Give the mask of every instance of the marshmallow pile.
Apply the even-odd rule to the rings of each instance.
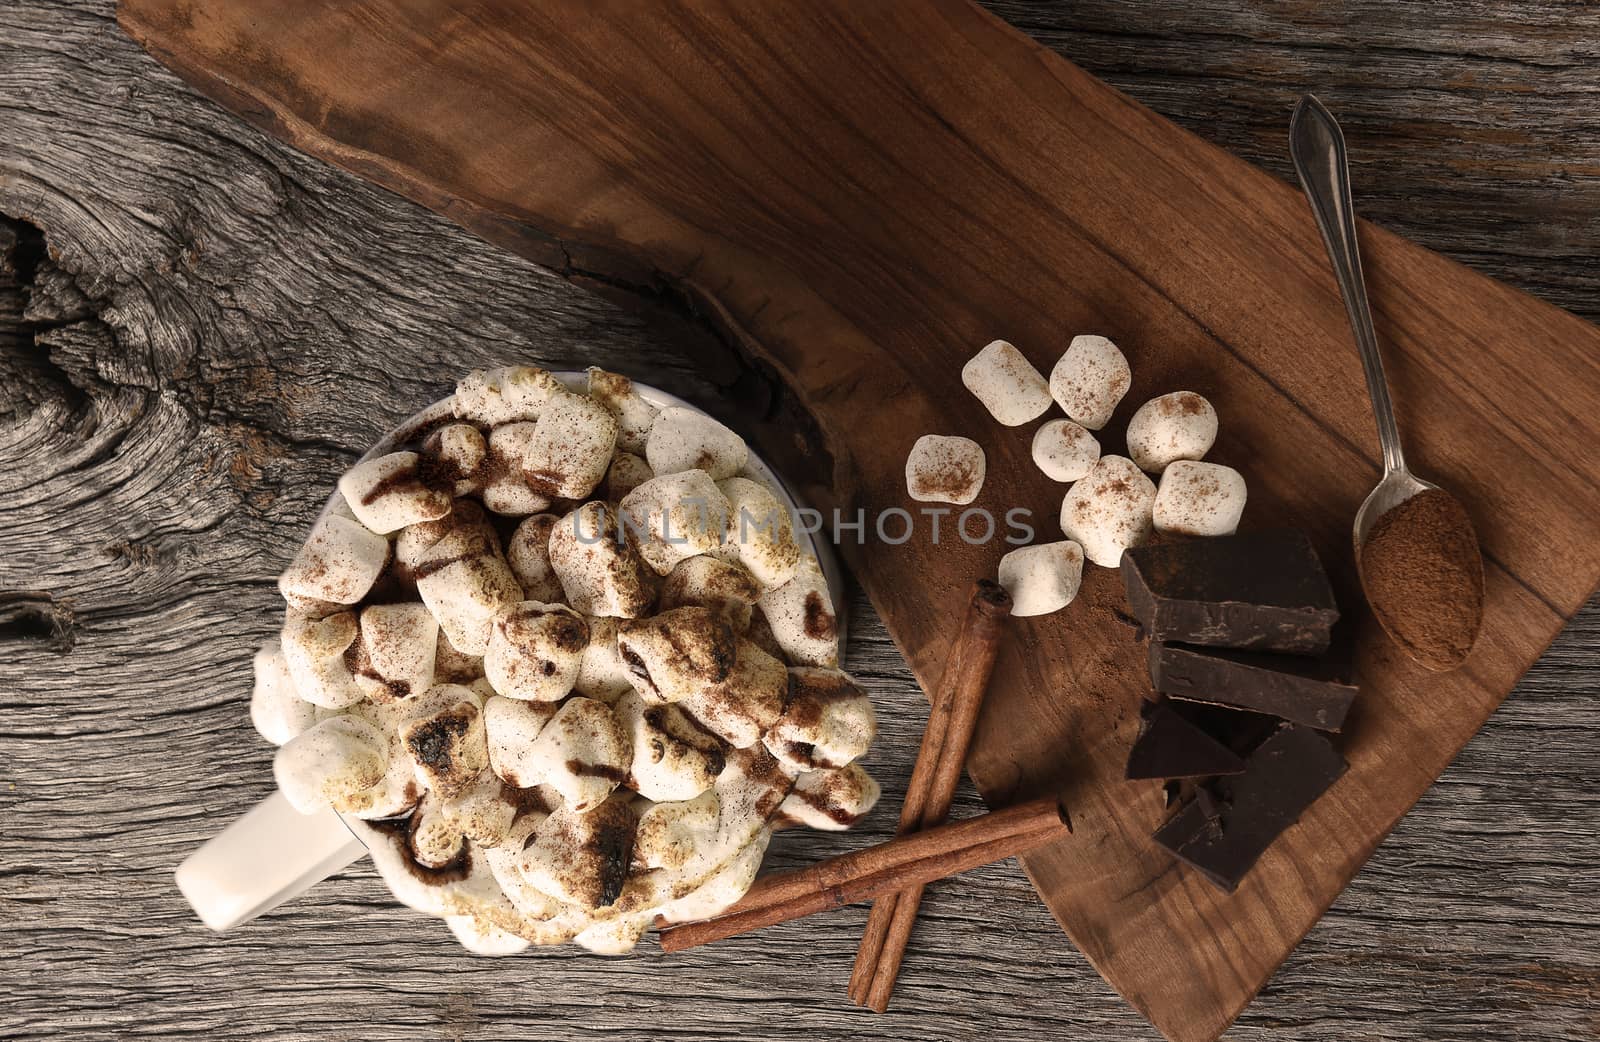
[[[1049,479],[1069,484],[1058,520],[1066,541],[1012,550],[999,565],[999,580],[1012,596],[1016,616],[1047,614],[1065,607],[1078,593],[1084,559],[1105,567],[1118,567],[1124,550],[1140,544],[1156,531],[1198,536],[1229,535],[1235,531],[1247,499],[1244,479],[1232,468],[1202,461],[1217,437],[1217,414],[1205,397],[1187,390],[1163,395],[1143,404],[1130,419],[1126,432],[1127,456],[1103,455],[1095,433],[1106,427],[1132,384],[1131,369],[1123,353],[1105,336],[1077,335],[1045,379],[1011,343],[994,340],[963,367],[963,383],[1001,425],[1018,426],[1041,417],[1054,401],[1068,417],[1045,422],[1031,441],[1033,461]],[[967,439],[928,435],[917,442],[907,463],[907,488],[914,499],[969,504],[980,492],[985,468],[982,448]]]
[[[876,735],[870,699],[839,666],[837,620],[819,564],[802,547],[778,495],[753,472],[741,437],[689,408],[654,408],[623,376],[591,369],[585,394],[539,368],[517,367],[469,374],[453,395],[453,417],[408,447],[355,465],[278,584],[289,607],[279,639],[257,654],[250,717],[261,735],[278,747],[273,770],[282,794],[303,814],[335,808],[365,840],[384,879],[402,902],[443,919],[469,950],[496,955],[569,940],[603,954],[629,951],[658,914],[674,922],[716,914],[750,887],[774,827],[847,828],[875,805],[879,787],[857,762]]]

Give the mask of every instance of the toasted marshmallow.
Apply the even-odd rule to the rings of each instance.
[[[587,618],[589,640],[582,657],[578,675],[573,687],[575,693],[611,704],[620,696],[633,690],[630,671],[618,652],[617,640],[619,625],[617,619],[597,616]]]
[[[465,837],[455,821],[444,812],[445,797],[433,792],[429,792],[424,795],[408,821],[407,838],[413,856],[420,865],[434,869],[443,868],[462,856],[465,850]]]
[[[430,691],[430,697],[437,697],[437,692],[448,689],[456,698],[448,706],[428,715],[410,721],[400,729],[401,738],[420,781],[433,791],[447,797],[463,791],[489,764],[484,725],[477,695],[466,688],[448,686]]]
[[[733,477],[717,484],[731,505],[725,543],[735,551],[741,564],[765,587],[779,586],[792,579],[798,567],[801,551],[795,538],[790,514],[767,485],[744,477]]]
[[[564,598],[562,585],[551,566],[549,551],[550,536],[560,521],[558,515],[543,513],[527,517],[518,525],[506,545],[506,558],[527,600],[558,602]]]
[[[630,952],[653,924],[654,914],[637,914],[598,921],[572,938],[573,943],[594,954],[603,955],[621,955]]]
[[[532,436],[519,444],[518,458],[528,485],[539,494],[558,498],[581,499],[593,492],[604,476],[615,448],[618,426],[616,418],[601,404],[582,394],[564,393],[547,399]]]
[[[658,579],[653,570],[647,566],[606,502],[589,501],[562,518],[551,532],[548,548],[550,562],[564,592],[566,602],[582,614],[636,619],[648,613],[656,598]]]
[[[250,708],[251,721],[260,735],[275,746],[281,746],[317,723],[316,707],[299,697],[280,644],[273,640],[261,648],[253,658],[254,683]]]
[[[434,678],[436,683],[448,683],[469,685],[483,677],[482,657],[469,655],[456,650],[441,630],[435,645],[434,668]]]
[[[588,639],[587,626],[582,617],[564,605],[532,601],[523,601],[503,611],[494,621],[484,660],[485,675],[495,691],[504,696],[535,701],[557,701],[568,694],[576,680]]]
[[[429,550],[447,535],[458,530],[474,530],[488,525],[487,515],[479,502],[469,499],[458,499],[453,502],[451,512],[442,518],[405,527],[395,536],[393,558],[395,575],[405,583],[415,586],[415,569]]]
[[[422,554],[415,568],[417,591],[454,647],[467,655],[483,655],[487,649],[493,621],[500,612],[523,600],[522,592],[502,554],[498,536],[485,522],[454,528]]]
[[[539,783],[541,766],[533,760],[534,743],[543,729],[555,715],[559,707],[555,702],[532,702],[495,696],[486,701],[484,707],[484,723],[490,767],[494,774],[515,788],[530,788]]]
[[[368,699],[379,703],[426,691],[433,683],[439,626],[424,603],[407,602],[393,604],[367,605],[359,614],[359,636],[354,656],[353,681],[358,690]]]
[[[631,858],[637,819],[626,798],[618,796],[584,814],[567,805],[556,810],[537,827],[520,861],[521,875],[528,884],[558,901],[591,909],[613,905],[622,894]]]
[[[1052,371],[1049,381],[1050,394],[1071,419],[1090,430],[1099,430],[1105,426],[1131,385],[1131,370],[1125,357],[1112,341],[1102,336],[1081,335],[1075,337]]]
[[[1098,441],[1088,430],[1071,420],[1057,419],[1043,424],[1035,434],[1032,443],[1032,457],[1036,466],[1051,480],[1061,482],[1073,482],[1083,477],[1100,457],[1101,449]]]
[[[628,665],[634,689],[649,702],[676,702],[729,679],[738,655],[738,639],[732,628],[718,613],[703,607],[681,607],[641,620],[630,620],[620,624],[617,638],[620,657]]]
[[[1140,407],[1129,421],[1127,436],[1129,455],[1141,469],[1154,474],[1161,474],[1169,464],[1178,460],[1199,460],[1211,449],[1217,435],[1218,421],[1215,410],[1205,398],[1193,392],[1181,391],[1156,397]]]
[[[387,535],[408,525],[439,519],[450,512],[452,498],[448,489],[428,487],[421,479],[418,453],[406,451],[392,453],[352,466],[339,480],[337,487],[359,522],[374,532]]]
[[[876,719],[870,700],[848,675],[838,670],[803,667],[789,670],[789,690],[782,714],[762,738],[765,746],[781,763],[799,772],[843,767],[865,753],[876,734]]]
[[[792,790],[780,805],[778,823],[782,826],[802,825],[820,830],[846,830],[871,810],[880,796],[880,787],[859,764],[853,763],[841,769],[806,772],[798,776]]]
[[[680,561],[662,584],[659,606],[663,611],[686,606],[698,606],[711,609],[722,615],[736,631],[743,632],[749,625],[753,606],[762,593],[762,586],[743,565],[707,555],[702,555]]]
[[[363,695],[355,685],[344,653],[355,642],[358,632],[356,614],[345,611],[320,619],[311,618],[294,613],[289,614],[280,633],[280,641],[286,665],[296,690],[305,701],[329,709],[340,709],[360,701]]]
[[[1085,477],[1071,487],[1064,498],[1060,514],[1060,525],[1065,535],[1078,543],[1089,560],[1104,567],[1118,567],[1124,549],[1138,545],[1148,537],[1152,529],[1152,510],[1156,493],[1155,485],[1127,457],[1103,456]]]
[[[538,780],[560,794],[568,807],[577,812],[583,812],[599,805],[626,777],[631,755],[628,733],[607,704],[576,695],[563,703],[557,713],[541,731],[528,755]]]
[[[722,742],[674,704],[649,704],[636,693],[630,692],[618,699],[614,707],[614,714],[628,734],[632,757],[628,769],[629,783],[642,797],[659,802],[688,800],[709,789],[726,763]]]
[[[529,483],[523,463],[537,441],[537,425],[528,421],[499,425],[491,431],[488,441],[488,460],[480,493],[484,506],[496,513],[511,516],[525,516],[545,510],[550,506],[550,498],[543,489],[536,489]]]
[[[654,477],[629,493],[620,503],[620,519],[645,561],[660,575],[667,575],[680,560],[720,549],[727,529],[731,508],[726,497],[707,474],[698,469]]]
[[[912,499],[921,502],[939,502],[961,505],[971,504],[980,493],[986,476],[986,460],[982,448],[971,439],[953,436],[925,435],[918,439],[908,455],[905,469],[907,490]]]
[[[452,934],[463,947],[474,955],[489,957],[499,957],[519,954],[532,946],[531,941],[472,916],[446,916],[445,921]]]
[[[763,612],[757,607],[752,610],[750,621],[743,634],[745,638],[750,640],[765,652],[788,665],[793,665],[788,655],[777,640]]]
[[[647,461],[641,456],[626,452],[617,452],[608,467],[603,484],[604,498],[610,502],[618,502],[629,493],[655,476]]]
[[[713,917],[727,910],[748,892],[755,880],[768,844],[769,834],[763,831],[757,838],[745,846],[686,894],[663,905],[659,911],[661,918],[670,923],[694,921]]]
[[[743,439],[726,426],[698,411],[683,407],[668,407],[659,412],[650,431],[644,454],[650,466],[657,475],[669,475],[694,470],[705,472],[715,481],[735,476],[744,468],[748,459],[748,449]]]
[[[701,851],[716,842],[721,819],[720,799],[714,791],[706,791],[684,801],[656,803],[640,813],[632,856],[642,865],[648,868],[677,872],[687,867]]]
[[[838,665],[838,622],[825,578],[814,556],[804,555],[794,579],[782,586],[765,591],[758,602],[761,612],[774,638],[791,664],[829,667]]]
[[[1023,547],[1010,551],[1001,559],[998,570],[998,582],[1012,598],[1012,615],[1020,617],[1043,615],[1065,608],[1076,596],[1081,584],[1084,556],[1082,547],[1071,539],[1057,542]]]
[[[552,396],[567,392],[558,379],[547,371],[533,367],[515,366],[470,373],[457,384],[453,407],[456,416],[487,427],[513,422],[537,420],[545,404]]]
[[[759,742],[763,733],[775,723],[781,715],[788,686],[787,670],[783,663],[774,658],[748,640],[737,641],[737,652],[732,671],[723,681],[691,691],[676,702],[708,730],[736,748],[746,748]]]
[[[424,471],[431,479],[449,490],[458,498],[478,492],[483,485],[488,454],[487,443],[482,433],[475,427],[466,423],[448,424],[434,431],[424,440],[420,454]]]
[[[1153,508],[1153,522],[1156,530],[1199,536],[1231,535],[1235,532],[1246,502],[1247,492],[1245,480],[1236,470],[1222,465],[1178,459],[1169,464],[1162,475]]]
[[[387,739],[366,721],[347,715],[337,715],[324,720],[284,744],[275,755],[273,769],[277,787],[293,807],[302,814],[311,814],[331,806],[342,810],[347,799],[379,783],[388,767]]]
[[[1049,386],[1045,379],[1020,351],[1007,341],[995,340],[987,345],[965,364],[962,370],[962,380],[967,389],[987,408],[997,421],[1006,426],[1017,426],[1039,417],[1050,407],[1051,401]]]
[[[629,453],[642,454],[645,450],[649,433],[659,411],[637,393],[630,378],[591,366],[588,370],[587,394],[612,412],[618,423],[617,448]]]
[[[280,591],[288,600],[298,598],[341,605],[354,604],[366,595],[383,570],[389,555],[388,541],[359,522],[336,511],[329,511],[318,520],[305,543],[278,581]]]
[[[506,840],[518,809],[516,791],[510,788],[491,770],[485,770],[461,791],[438,804],[438,813],[448,821],[454,829],[477,845],[487,848],[498,846]]]

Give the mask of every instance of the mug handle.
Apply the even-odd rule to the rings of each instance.
[[[298,812],[276,791],[190,855],[175,871],[176,885],[207,927],[221,933],[255,918],[302,893],[366,855],[368,850],[331,808],[307,816]]]

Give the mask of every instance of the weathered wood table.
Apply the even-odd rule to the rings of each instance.
[[[0,606],[0,960],[0,1033],[9,1038],[522,1038],[635,1037],[1153,1038],[1153,1032],[1092,973],[1008,864],[933,889],[890,1015],[874,1019],[849,1007],[841,994],[863,915],[857,908],[664,960],[651,949],[622,962],[560,949],[497,962],[464,958],[444,929],[397,906],[364,865],[227,939],[207,934],[171,887],[170,870],[190,848],[269,787],[270,752],[244,721],[251,651],[276,628],[275,572],[295,547],[337,471],[414,404],[442,396],[457,372],[506,360],[613,364],[685,396],[711,399],[740,367],[689,370],[685,358],[719,350],[692,316],[593,297],[404,202],[268,140],[194,95],[117,32],[109,3],[11,0],[0,6]],[[1364,214],[1593,319],[1600,318],[1600,138],[1593,124],[1600,11],[1556,2],[1294,4],[1088,2],[994,6],[1022,29],[1198,132],[1285,175],[1284,122],[1294,96],[1315,88],[1346,121]],[[1592,764],[1600,726],[1591,706],[1600,615],[1591,605],[1397,830],[1229,1037],[1593,1038],[1600,1033],[1600,808]],[[850,666],[878,692],[884,733],[872,761],[892,803],[904,788],[924,703],[867,606],[857,600]],[[779,861],[806,860],[887,834],[893,815],[877,815],[861,834],[786,838]]]

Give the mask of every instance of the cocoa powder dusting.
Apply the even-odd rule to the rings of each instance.
[[[1371,607],[1385,629],[1404,650],[1430,669],[1445,670],[1458,666],[1471,649],[1481,625],[1484,596],[1482,561],[1472,523],[1460,503],[1443,491],[1427,490],[1382,514],[1370,531],[1359,555],[1362,584]]]

